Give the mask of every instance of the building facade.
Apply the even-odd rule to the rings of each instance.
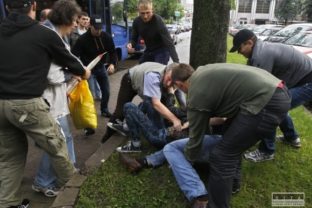
[[[276,4],[278,0],[236,0],[236,8],[235,10],[231,10],[230,17],[230,23],[231,25],[242,24],[258,24],[273,23],[277,21],[277,20],[274,14],[275,14],[275,10]]]

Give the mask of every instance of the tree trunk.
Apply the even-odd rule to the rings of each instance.
[[[193,22],[191,39],[190,58],[190,63],[195,69],[199,66],[208,64],[209,63],[225,62],[226,60],[227,45],[226,44],[228,28],[230,7],[229,0],[195,0],[194,5]]]

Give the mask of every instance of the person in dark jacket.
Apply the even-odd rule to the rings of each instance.
[[[101,30],[103,25],[101,17],[93,16],[90,21],[90,28],[87,32],[80,36],[76,43],[72,49],[72,53],[79,57],[85,66],[86,66],[95,58],[102,53],[106,53],[103,57],[101,61],[92,69],[92,73],[96,78],[97,82],[99,83],[102,94],[101,103],[101,115],[105,117],[110,117],[111,115],[108,109],[108,104],[110,93],[110,89],[108,77],[108,74],[111,74],[115,72],[116,58],[115,46],[112,37],[107,33]]]
[[[312,59],[290,46],[284,45],[286,44],[265,42],[258,40],[254,33],[250,30],[244,29],[237,33],[234,37],[233,42],[233,46],[230,52],[234,52],[237,51],[248,59],[248,65],[263,69],[271,73],[278,78],[284,81],[289,89],[292,96],[291,109],[299,106],[312,100]],[[244,155],[246,159],[255,162],[265,161],[274,159],[275,145],[275,138],[276,134],[274,133],[269,137],[262,140],[259,146],[255,151],[249,152]],[[277,137],[283,142],[296,148],[300,148],[301,144],[299,136],[295,129],[293,122],[289,114],[281,123],[279,127],[284,135]]]
[[[43,26],[34,20],[36,15],[36,3],[32,0],[11,0],[6,2],[8,8],[10,13],[0,26],[0,136],[1,140],[0,145],[0,208],[27,206],[27,200],[22,201],[19,191],[26,161],[28,145],[27,138],[33,139],[39,147],[50,155],[52,165],[57,177],[57,186],[60,187],[64,185],[74,173],[74,168],[72,164],[69,160],[64,137],[55,120],[49,112],[49,107],[42,97],[43,92],[46,88],[48,83],[47,75],[49,71],[52,61],[58,64],[68,71],[85,79],[89,78],[90,74],[90,70],[85,70],[81,62],[66,49],[65,45],[59,35],[50,29]]]
[[[162,19],[159,15],[153,13],[153,6],[152,1],[148,0],[139,0],[138,6],[139,16],[134,19],[132,27],[132,31],[131,42],[127,46],[129,53],[133,53],[138,40],[139,36],[143,38],[146,48],[142,56],[139,61],[140,63],[147,62],[157,62],[162,64],[167,65],[170,57],[172,58],[173,62],[180,62],[172,40],[169,33],[167,28]]]
[[[78,15],[77,22],[77,27],[73,30],[69,36],[69,42],[71,49],[76,43],[76,42],[80,36],[86,32],[87,32],[88,28],[87,24],[88,24],[89,17],[87,13],[86,12],[82,12]]]

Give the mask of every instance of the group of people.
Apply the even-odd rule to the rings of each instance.
[[[77,26],[76,19],[84,26],[89,15],[82,13],[75,0],[60,0],[55,3],[46,20],[40,24],[35,20],[37,3],[33,0],[11,0],[6,3],[10,15],[0,24],[0,170],[0,208],[15,207],[27,207],[29,200],[21,200],[19,188],[21,184],[27,153],[27,138],[33,139],[38,147],[45,151],[32,187],[36,191],[44,193],[48,197],[56,196],[59,190],[77,170],[75,166],[75,153],[67,118],[68,112],[66,93],[66,80],[71,79],[87,79],[96,98],[95,84],[90,83],[92,75],[101,90],[101,116],[110,117],[102,143],[110,138],[116,131],[131,138],[127,144],[117,148],[123,162],[130,171],[139,171],[143,168],[159,166],[168,161],[179,186],[194,208],[223,208],[230,207],[231,195],[239,190],[240,184],[242,156],[251,161],[258,162],[274,159],[276,129],[279,125],[283,135],[280,140],[297,148],[301,147],[300,138],[288,113],[289,110],[312,100],[312,60],[290,47],[281,44],[262,42],[250,30],[242,30],[235,35],[231,52],[237,51],[248,59],[247,65],[219,63],[200,66],[195,70],[188,64],[180,63],[173,43],[161,17],[153,13],[153,5],[151,0],[140,0],[138,4],[139,16],[134,20],[132,40],[127,46],[129,53],[133,51],[139,36],[145,40],[146,48],[138,66],[132,67],[122,78],[115,111],[112,115],[108,110],[109,88],[108,75],[116,71],[116,56],[114,43],[110,35],[102,31],[102,18],[97,16],[91,17],[89,29]],[[139,158],[131,158],[124,153],[141,152],[142,136],[160,150],[150,155]],[[208,164],[210,169],[208,187],[202,182],[193,166],[197,162]],[[98,55],[106,52],[105,57],[91,70],[84,67]],[[142,98],[142,102],[137,106],[130,101],[137,95]],[[258,150],[245,152],[254,145],[261,140]],[[170,56],[174,63],[168,65]],[[12,62],[11,56],[19,61]],[[174,100],[179,102],[178,108]]]
[[[229,52],[238,52],[248,59],[247,65],[217,63],[199,67],[195,71],[189,64],[177,63],[166,65],[153,63],[156,59],[144,63],[144,55],[141,60],[141,64],[130,69],[122,78],[116,109],[103,140],[106,141],[108,133],[113,130],[129,137],[130,141],[126,145],[116,148],[120,154],[121,161],[132,173],[148,167],[156,167],[168,161],[179,186],[194,208],[215,207],[229,207],[231,195],[238,192],[240,188],[242,155],[245,159],[254,162],[260,162],[274,159],[274,145],[276,137],[283,142],[297,148],[301,147],[300,139],[289,114],[289,110],[312,100],[312,60],[304,54],[297,51],[293,48],[279,43],[270,43],[259,40],[251,30],[242,30],[233,38],[233,46]],[[182,90],[187,96],[187,119],[185,120],[187,133],[173,139],[169,139],[171,133],[163,121],[167,121],[175,133],[182,131],[182,122],[171,110],[167,108],[162,97],[166,91],[172,93],[172,87]],[[141,137],[161,150],[144,157],[132,158],[123,153],[141,152]],[[192,164],[205,162],[210,168],[208,188],[203,184]],[[134,105],[131,101],[135,95],[139,95],[143,101],[139,106]],[[248,153],[248,149],[260,141],[259,148]],[[149,14],[150,10],[141,8],[140,14]],[[276,136],[277,126],[281,129],[283,136]],[[219,131],[214,131],[217,124]]]
[[[109,88],[108,75],[115,72],[116,58],[115,46],[112,37],[103,31],[103,18],[94,15],[90,19],[90,25],[87,29],[88,15],[82,12],[75,0],[60,0],[54,3],[53,7],[49,10],[42,11],[42,19],[40,23],[35,20],[37,5],[34,0],[11,0],[6,2],[6,6],[9,12],[8,16],[1,22],[0,29],[1,60],[0,73],[1,77],[0,103],[0,127],[1,143],[0,164],[1,168],[0,179],[1,183],[0,208],[15,207],[28,207],[29,200],[21,200],[20,189],[27,154],[28,138],[34,140],[36,146],[47,152],[43,156],[32,187],[34,191],[41,192],[48,197],[55,197],[58,193],[59,188],[63,186],[77,170],[75,166],[75,155],[72,138],[67,119],[68,112],[66,92],[66,82],[71,79],[90,79],[91,76],[95,78],[101,90],[101,116],[111,117],[107,107],[109,96]],[[106,53],[101,61],[91,70],[85,67],[89,62],[101,53]],[[141,14],[147,17],[154,17],[151,13]],[[148,46],[152,51],[160,48]],[[156,24],[162,20],[158,16]],[[166,38],[170,37],[166,29]],[[168,53],[164,58],[169,60]],[[165,42],[161,47],[167,47]],[[17,61],[11,61],[13,56]],[[155,54],[162,54],[162,51]]]
[[[129,136],[131,141],[126,145],[116,149],[122,153],[141,151],[138,132],[154,146],[162,150],[146,156],[138,158],[132,158],[124,154],[120,155],[122,163],[132,172],[136,172],[148,167],[157,167],[166,161],[168,162],[180,188],[188,200],[193,203],[193,208],[203,208],[207,206],[211,208],[230,207],[230,196],[240,190],[241,168],[241,157],[253,162],[260,162],[274,159],[276,131],[278,126],[284,135],[278,137],[283,143],[288,144],[295,148],[301,148],[300,139],[289,114],[289,110],[312,100],[312,60],[307,56],[286,45],[266,42],[257,39],[256,35],[251,30],[242,30],[234,36],[233,45],[230,52],[238,52],[248,59],[247,65],[219,63],[201,66],[194,70],[189,64],[176,63],[165,66],[160,71],[149,62],[129,69],[129,82],[133,95],[143,93],[143,103],[139,105],[141,112],[134,111],[133,104],[125,104],[123,110],[126,123],[127,132],[124,124],[112,124],[110,127]],[[151,119],[157,119],[156,115],[150,116],[148,111],[145,117],[139,115],[146,109],[158,109],[154,103],[147,104],[146,100],[160,100],[159,94],[151,94],[150,85],[157,87],[169,88],[173,86],[187,94],[187,112],[188,134],[185,138],[174,141],[167,139],[168,128],[157,128],[158,132],[151,128]],[[207,189],[192,164],[206,162],[210,169]],[[181,123],[174,120],[164,114],[165,110],[160,110],[157,115],[168,120],[177,132],[181,131]],[[254,151],[246,151],[260,141],[259,147]],[[221,131],[214,132],[213,125],[222,125]],[[148,79],[149,74],[156,74],[161,78]]]
[[[10,14],[2,21],[0,28],[1,61],[0,68],[0,113],[0,164],[1,168],[0,177],[0,208],[15,207],[26,207],[30,201],[21,199],[20,186],[22,182],[28,147],[27,138],[34,140],[35,144],[47,153],[48,157],[43,156],[41,164],[33,186],[33,190],[42,192],[48,196],[55,195],[57,189],[64,185],[76,171],[74,164],[74,157],[71,153],[71,136],[68,128],[66,115],[68,114],[66,95],[66,87],[64,83],[66,78],[65,73],[69,73],[79,79],[89,79],[91,72],[83,66],[80,60],[71,53],[68,46],[63,37],[70,33],[75,24],[76,16],[80,12],[80,8],[75,1],[59,0],[49,14],[49,21],[42,25],[35,21],[37,5],[35,1],[29,0],[10,0],[5,3]]]

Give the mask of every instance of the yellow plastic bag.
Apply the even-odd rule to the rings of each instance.
[[[69,108],[72,119],[74,124],[77,129],[90,128],[96,129],[97,125],[97,117],[93,98],[91,92],[90,92],[87,80],[83,80],[78,83],[78,84],[69,94]]]

